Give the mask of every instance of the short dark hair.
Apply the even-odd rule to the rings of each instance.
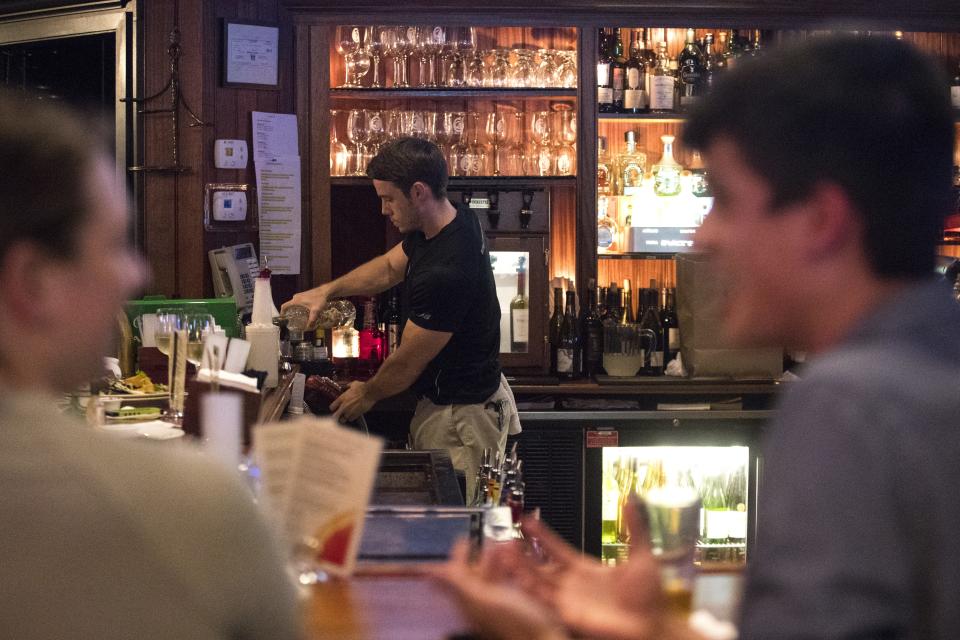
[[[0,91],[0,259],[17,242],[30,241],[55,257],[69,259],[75,255],[77,234],[88,218],[91,204],[90,183],[97,154],[103,147],[103,142],[91,132],[91,125],[64,108],[40,101],[28,94]]]
[[[820,181],[831,181],[844,189],[864,219],[864,247],[874,273],[883,278],[923,276],[934,269],[935,244],[941,238],[944,215],[949,211],[954,130],[947,88],[949,83],[938,65],[907,43],[890,38],[844,35],[815,38],[783,47],[732,70],[694,110],[684,130],[683,140],[692,147],[706,148],[718,137],[728,136],[744,154],[748,165],[771,185],[774,207],[802,200]]]
[[[415,182],[422,182],[429,186],[435,198],[439,199],[446,197],[448,178],[447,163],[440,149],[430,141],[411,137],[402,137],[388,142],[382,146],[377,154],[368,164],[367,174],[370,178],[395,183],[407,196]]]

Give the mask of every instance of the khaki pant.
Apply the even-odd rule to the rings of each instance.
[[[470,503],[474,494],[476,478],[484,449],[489,449],[503,457],[510,424],[516,413],[516,409],[512,394],[502,378],[500,388],[482,404],[437,405],[425,398],[418,402],[410,427],[413,449],[445,449],[449,451],[454,468],[465,472],[466,482],[466,504]]]

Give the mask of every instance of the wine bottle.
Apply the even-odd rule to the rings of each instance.
[[[519,257],[517,272],[517,293],[510,303],[510,327],[511,353],[524,353],[528,352],[529,320],[529,307],[526,289],[525,257]]]
[[[591,289],[587,294],[587,301],[581,300],[581,308],[586,301],[587,310],[581,322],[583,376],[589,379],[599,374],[602,367],[603,351],[603,325],[597,307],[599,296]]]
[[[558,372],[558,364],[557,359],[560,340],[560,335],[563,321],[562,294],[562,289],[558,287],[553,290],[553,311],[550,319],[549,326],[550,366],[550,373],[556,375]]]
[[[611,62],[609,37],[605,29],[601,29],[599,38],[597,72],[597,95],[598,109],[600,112],[607,113],[614,111],[613,100],[613,89],[611,69]]]
[[[580,369],[581,352],[579,334],[575,312],[575,293],[569,290],[566,294],[566,308],[563,315],[557,352],[557,372],[560,377],[566,379],[573,379]]]
[[[393,354],[399,346],[400,336],[400,328],[401,318],[399,306],[399,290],[397,286],[391,289],[388,299],[388,306],[385,319],[387,348],[386,349],[386,355]]]
[[[376,299],[371,297],[364,301],[364,313],[363,326],[359,333],[360,366],[366,376],[373,376],[383,361],[385,338],[376,321]]]
[[[629,279],[624,279],[622,290],[623,298],[622,311],[620,317],[620,324],[631,324],[635,323],[635,318],[632,307],[633,307],[632,297],[631,282]]]
[[[661,375],[663,371],[663,354],[661,347],[663,340],[663,334],[660,319],[658,296],[655,280],[649,289],[644,291],[644,308],[643,315],[640,321],[640,328],[646,342],[643,367],[640,371],[641,375]]]
[[[612,87],[613,103],[612,112],[622,112],[624,109],[624,96],[626,64],[627,60],[624,54],[624,47],[621,33],[621,29],[618,27],[613,30],[612,45],[610,49],[610,70]]]
[[[625,66],[625,72],[623,106],[623,112],[636,114],[647,110],[646,79],[646,70],[642,56],[643,41],[639,30],[634,29],[631,36],[630,49],[630,54]]]
[[[951,104],[954,109],[960,109],[960,58],[958,58],[956,69],[951,82],[950,93],[951,91]]]
[[[661,291],[662,306],[660,316],[663,339],[663,367],[665,371],[667,366],[675,358],[679,350],[679,325],[678,318],[675,307],[675,294],[673,289],[663,288]]]

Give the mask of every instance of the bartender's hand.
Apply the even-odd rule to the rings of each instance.
[[[295,294],[290,300],[282,304],[280,311],[282,316],[286,308],[292,305],[300,305],[306,307],[309,312],[309,316],[306,327],[312,327],[316,321],[320,312],[326,305],[330,297],[326,285],[321,285],[315,288]]]
[[[340,422],[349,422],[355,420],[365,413],[375,404],[375,400],[368,397],[365,390],[367,383],[356,381],[351,383],[345,391],[330,404],[330,409],[335,412],[333,414],[334,419]]]

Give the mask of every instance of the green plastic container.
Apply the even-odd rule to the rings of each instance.
[[[206,299],[168,299],[163,296],[147,296],[142,299],[127,301],[126,306],[126,312],[136,338],[140,339],[138,318],[143,314],[155,313],[158,308],[180,308],[186,313],[194,312],[199,313],[203,312],[210,313],[214,318],[217,324],[224,329],[227,337],[240,338],[240,322],[236,303],[233,297]]]

